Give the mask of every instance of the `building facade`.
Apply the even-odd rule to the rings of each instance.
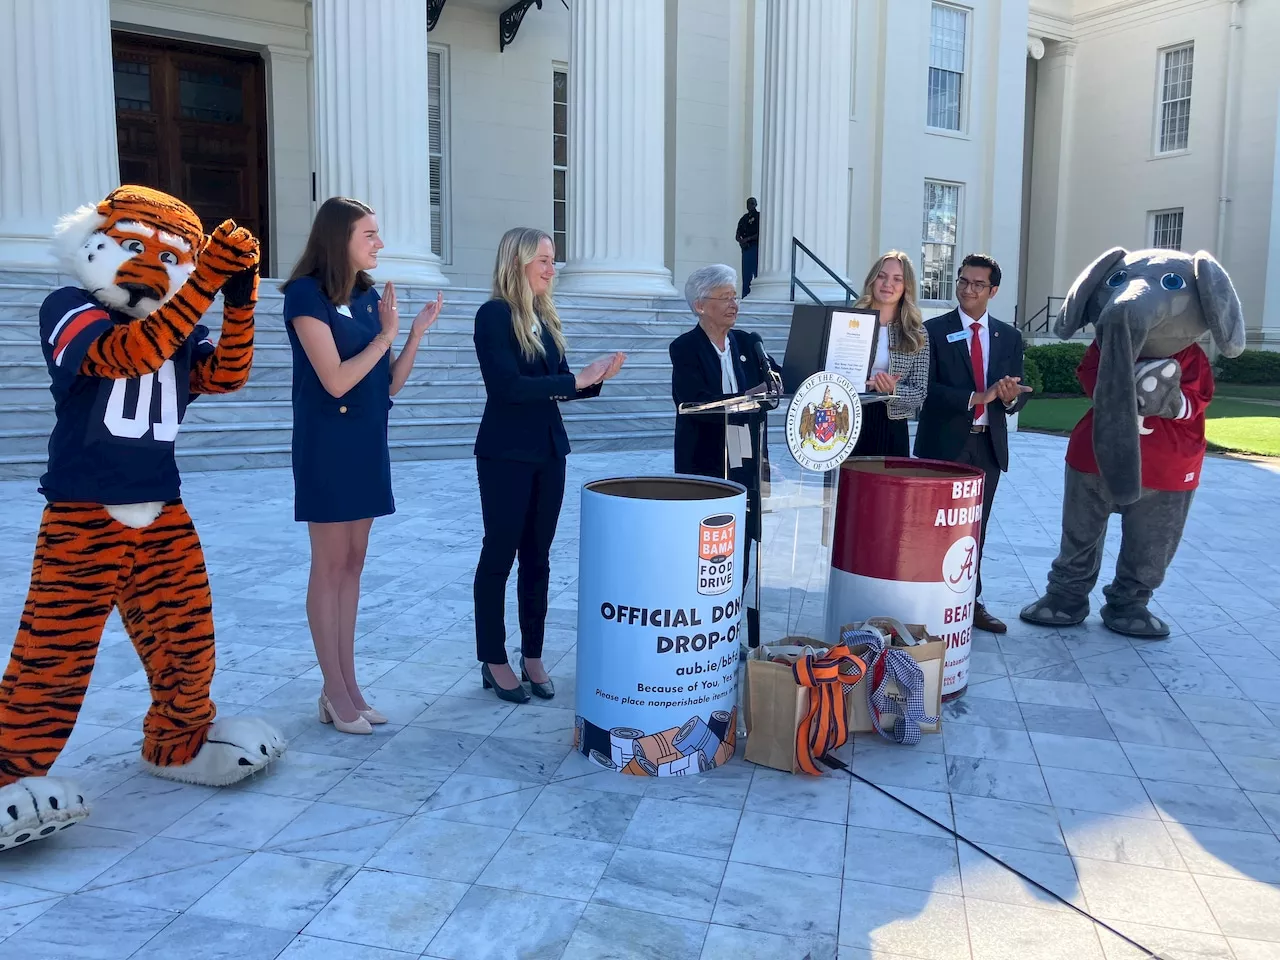
[[[209,222],[231,215],[261,233],[270,275],[286,274],[299,254],[317,203],[335,193],[360,197],[377,209],[386,242],[382,274],[424,285],[488,286],[497,239],[512,224],[539,225],[556,237],[564,293],[670,297],[692,269],[710,262],[740,263],[733,232],[748,195],[760,198],[762,229],[754,299],[787,299],[796,238],[856,289],[872,259],[890,247],[908,251],[919,265],[921,299],[932,313],[952,302],[955,265],[968,250],[992,253],[1005,267],[996,315],[1025,320],[1064,293],[1079,269],[1106,246],[1161,243],[1214,250],[1233,271],[1258,341],[1280,330],[1280,223],[1275,219],[1277,68],[1266,38],[1280,35],[1280,3],[1267,0],[542,0],[143,0],[5,0],[0,6],[0,54],[13,67],[0,92],[0,270],[50,269],[47,236],[56,218],[125,180],[157,185],[190,201]],[[801,252],[798,274],[821,295],[844,297],[841,287]]]
[[[891,246],[930,256],[926,294],[946,299],[957,252],[990,249],[1017,272],[1027,0],[973,0],[965,5],[917,0],[585,0],[524,5],[517,35],[505,42],[500,29],[508,0],[8,0],[0,36],[17,81],[0,91],[0,138],[22,146],[0,154],[0,267],[48,267],[45,237],[57,216],[102,194],[121,178],[157,184],[193,202],[209,218],[233,215],[259,229],[267,243],[269,273],[285,274],[299,253],[317,201],[338,193],[364,198],[378,211],[388,247],[382,272],[426,283],[486,286],[497,239],[506,227],[522,222],[553,229],[566,264],[561,290],[666,295],[696,266],[740,260],[733,232],[748,195],[759,196],[763,213],[758,297],[787,297],[794,235],[842,276],[859,280],[872,258]],[[824,273],[802,256],[801,272],[817,290],[837,292]]]
[[[1211,251],[1230,270],[1246,313],[1250,345],[1280,348],[1280,125],[1280,62],[1273,51],[1280,32],[1280,1],[1260,0],[1032,0],[1029,32],[1043,45],[1043,55],[1029,62],[1022,303],[1027,316],[1056,304],[1080,270],[1108,247],[1167,247]]]

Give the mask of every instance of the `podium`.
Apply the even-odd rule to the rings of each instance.
[[[682,403],[677,408],[677,416],[714,416],[723,418],[725,436],[722,479],[731,480],[731,470],[740,470],[751,461],[749,473],[752,483],[747,484],[746,547],[755,542],[745,566],[750,579],[754,581],[755,603],[746,609],[748,645],[752,649],[760,645],[761,564],[764,461],[767,412],[776,409],[782,400],[782,384],[775,374],[743,394],[705,403]],[[740,443],[735,451],[730,432],[744,426],[752,433],[745,456],[741,456]],[[731,422],[731,416],[758,414],[753,423],[745,425]],[[744,598],[748,583],[744,577],[743,592]]]

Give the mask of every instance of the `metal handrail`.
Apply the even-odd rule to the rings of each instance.
[[[1025,332],[1034,334],[1039,333],[1050,333],[1052,318],[1056,315],[1055,302],[1060,304],[1067,298],[1060,296],[1051,295],[1046,297],[1045,305],[1024,321],[1017,321],[1017,327]]]
[[[821,305],[825,302],[817,296],[797,275],[797,251],[801,250],[845,291],[845,305],[848,306],[858,298],[858,293],[851,288],[848,283],[832,270],[811,250],[797,238],[792,236],[791,261],[790,301],[794,302],[797,285],[817,304]]]

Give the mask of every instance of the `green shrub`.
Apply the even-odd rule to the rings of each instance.
[[[1023,383],[1033,388],[1035,394],[1040,394],[1044,392],[1044,378],[1036,359],[1027,351],[1024,361]]]
[[[1249,349],[1233,360],[1222,356],[1217,360],[1215,374],[1218,382],[1253,385],[1280,385],[1280,353],[1266,350]]]
[[[1084,394],[1075,373],[1083,357],[1088,345],[1080,341],[1032,346],[1025,348],[1025,362],[1028,368],[1033,361],[1041,379],[1040,392],[1049,395],[1078,396]]]

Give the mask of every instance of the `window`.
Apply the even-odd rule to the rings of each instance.
[[[447,129],[445,80],[447,71],[447,56],[443,49],[430,48],[428,52],[428,114],[431,244],[432,252],[444,260],[446,247],[446,196],[447,188],[446,143]]]
[[[958,212],[960,204],[960,185],[935,181],[926,181],[923,217],[923,237],[920,299],[951,301],[954,297],[956,247],[958,234]]]
[[[152,111],[151,80],[150,63],[124,60],[117,56],[113,62],[116,108],[119,110],[148,112]]]
[[[564,263],[567,256],[567,206],[568,138],[567,133],[568,83],[567,67],[557,66],[553,71],[553,234],[556,262]]]
[[[931,17],[930,61],[928,83],[928,108],[927,125],[931,128],[956,131],[962,131],[963,96],[966,92],[963,87],[966,53],[966,41],[968,14],[966,10],[942,3],[933,3]]]
[[[1150,217],[1151,225],[1151,244],[1153,248],[1162,249],[1181,250],[1184,212],[1182,209],[1153,212]]]
[[[1161,58],[1160,99],[1160,121],[1158,139],[1158,152],[1164,154],[1188,149],[1194,48],[1193,43],[1162,51]]]

